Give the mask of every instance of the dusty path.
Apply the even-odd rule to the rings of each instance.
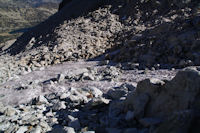
[[[11,80],[0,86],[0,101],[6,105],[16,105],[28,102],[32,99],[37,96],[54,92],[55,93],[59,93],[66,92],[69,88],[73,87],[82,88],[97,87],[105,92],[110,88],[117,87],[121,85],[126,83],[135,86],[137,85],[137,82],[147,78],[153,78],[164,79],[168,80],[174,77],[177,71],[165,70],[146,71],[142,70],[123,70],[119,69],[114,66],[99,66],[97,61],[92,61],[88,62],[82,61],[77,62],[68,62],[61,64],[56,65],[45,68],[31,72],[27,74],[17,76]],[[61,79],[57,78],[61,73]],[[62,80],[59,83],[58,80]],[[65,78],[62,79],[63,75]],[[85,78],[82,76],[85,75]]]

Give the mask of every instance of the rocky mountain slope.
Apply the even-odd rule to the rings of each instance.
[[[10,39],[14,38],[21,33],[25,32],[28,29],[25,29],[33,26],[43,21],[56,12],[58,8],[58,2],[59,4],[60,0],[54,0],[56,1],[48,0],[0,0],[0,43]]]
[[[123,62],[129,61],[139,63],[140,63],[141,68],[160,66],[164,68],[169,67],[181,67],[193,65],[199,65],[199,37],[198,33],[200,20],[198,15],[198,1],[193,1],[188,4],[164,1],[162,2],[150,1],[142,3],[130,1],[127,5],[125,1],[111,2],[94,0],[96,1],[81,2],[79,6],[77,3],[81,1],[76,0],[66,5],[59,13],[57,13],[44,22],[37,26],[32,30],[23,35],[9,48],[8,53],[15,55],[21,53],[20,58],[26,60],[27,64],[34,65],[31,61],[34,56],[38,58],[34,60],[41,65],[45,65],[54,64],[68,60],[85,59],[90,59],[109,52],[113,51],[117,54],[107,54],[106,59]],[[25,51],[33,51],[34,55],[30,56]],[[46,64],[42,63],[44,60],[48,60]],[[44,58],[44,53],[49,53],[45,56]],[[99,3],[103,6],[98,7]]]
[[[171,0],[143,0],[72,0],[74,1],[63,0],[64,5],[60,11],[22,35],[11,46],[1,48],[0,63],[0,109],[0,132],[35,133],[53,132],[76,133],[200,133],[200,116],[200,76],[199,57],[200,53],[199,44],[199,26],[200,22],[199,1]]]

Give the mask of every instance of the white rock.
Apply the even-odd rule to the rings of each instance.
[[[65,99],[70,96],[70,92],[66,93],[63,93],[60,97],[61,100]]]
[[[75,132],[74,128],[70,127],[64,127],[65,132],[68,133],[75,133]]]
[[[85,131],[87,132],[82,132],[85,133],[95,133],[95,131]]]
[[[48,102],[48,101],[44,96],[40,95],[37,99],[36,103],[37,101],[37,104],[47,104]]]
[[[8,122],[3,122],[5,123],[1,123],[0,126],[0,132],[2,130],[3,131],[7,130],[10,126],[11,124]]]
[[[13,108],[9,106],[4,110],[4,114],[7,116],[12,116],[16,114],[17,113],[16,109]]]
[[[97,88],[95,87],[91,87],[93,88],[89,88],[89,92],[90,90],[91,92],[94,96],[94,97],[98,97],[103,95],[103,92]]]
[[[24,126],[20,127],[16,133],[23,133],[27,131],[28,129],[28,127],[27,126]]]
[[[93,80],[91,81],[95,80],[93,76],[92,75],[92,74],[87,73],[83,73],[81,76],[82,79],[85,80]]]
[[[31,131],[31,133],[41,133],[42,130],[40,126],[37,126],[35,130]]]
[[[66,106],[64,101],[60,101],[62,102],[59,102],[55,104],[54,104],[52,109],[55,111],[63,109],[66,109]]]
[[[65,75],[63,74],[58,74],[57,78],[58,82],[62,82],[65,78]]]
[[[68,115],[68,119],[69,123],[68,121],[68,126],[72,127],[76,129],[80,129],[81,125],[80,127],[80,123],[78,119],[79,118],[75,118],[72,116]]]

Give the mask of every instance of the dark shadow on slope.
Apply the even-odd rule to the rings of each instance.
[[[86,127],[86,130],[91,131],[95,131],[95,133],[104,133],[106,132],[105,129],[110,127],[112,124],[113,123],[108,123],[107,118],[102,117],[105,116],[109,117],[108,116],[109,105],[100,104],[100,105],[95,106],[92,108],[88,108],[86,105],[82,104],[74,107],[70,107],[70,109],[78,109],[79,111],[73,113],[68,110],[69,109],[64,109],[56,111],[56,115],[59,123],[52,126],[53,127],[51,131],[47,132],[50,133],[60,132],[63,133],[67,131],[65,129],[64,131],[64,126],[67,127],[70,121],[68,117],[68,115],[77,116],[75,117],[79,119],[80,125],[82,127]],[[121,124],[122,125],[118,128],[125,126],[126,124],[125,125],[122,121]],[[71,104],[70,102],[68,106],[72,105]],[[103,125],[103,121],[105,119],[104,123]],[[109,125],[106,125],[107,124]]]
[[[115,45],[110,49],[106,50],[104,54],[89,60],[96,60],[96,61],[104,59],[122,63],[126,64],[128,62],[139,63],[139,68],[155,67],[158,63],[160,68],[168,69],[171,68],[180,68],[193,65],[200,65],[200,48],[200,44],[199,40],[200,36],[197,35],[199,31],[198,24],[196,24],[200,22],[200,16],[194,14],[189,17],[184,16],[184,13],[182,9],[176,5],[170,5],[170,3],[163,3],[155,5],[154,6],[154,2],[150,1],[146,3],[138,3],[126,5],[117,12],[119,15],[122,22],[126,20],[125,18],[131,17],[131,21],[132,20],[138,19],[137,14],[139,13],[141,17],[140,17],[138,25],[134,24],[134,22],[130,22],[133,28],[129,30],[121,32],[113,36]],[[160,21],[162,17],[171,17],[178,14],[177,18],[171,21],[164,22],[156,22],[156,20]],[[142,31],[137,31],[137,26],[142,24],[145,24],[146,29]],[[195,2],[185,6],[191,8],[191,9],[195,8],[196,0]],[[179,62],[183,61],[190,61],[190,59],[193,63],[187,62],[184,64]],[[157,9],[159,10],[155,13],[153,12]],[[193,11],[189,11],[191,15]],[[180,51],[176,51],[179,47]],[[148,27],[149,23],[152,26]],[[136,5],[139,7],[136,9]]]

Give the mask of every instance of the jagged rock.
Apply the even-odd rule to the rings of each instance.
[[[120,88],[126,90],[130,91],[134,91],[136,87],[137,86],[133,83],[131,84],[127,83],[125,83],[121,85]]]
[[[13,116],[17,114],[17,113],[16,109],[9,106],[5,108],[7,109],[4,110],[4,114],[7,116]]]
[[[38,126],[31,132],[34,133],[41,133],[42,129],[40,126]]]
[[[68,93],[63,93],[60,97],[61,100],[63,100],[69,97],[70,95],[69,91]]]
[[[68,126],[73,127],[75,129],[80,129],[81,126],[80,125],[79,119],[78,118],[74,118],[73,116],[68,115]]]
[[[16,133],[26,133],[24,132],[28,131],[28,127],[24,126],[20,127]]]
[[[87,108],[92,108],[103,105],[108,105],[110,101],[107,99],[100,97],[94,98],[96,97],[92,98],[93,99],[89,101],[86,105]]]
[[[124,88],[120,87],[116,87],[118,88],[110,89],[107,94],[109,96],[113,99],[119,99],[124,96],[128,93],[128,89],[127,91],[126,88],[122,87]]]
[[[75,103],[79,104],[83,102],[83,103],[87,103],[88,102],[88,98],[86,97],[90,94],[88,92],[82,89],[76,88],[70,88],[71,95],[69,97],[70,101],[74,102]]]
[[[94,78],[91,74],[87,73],[83,73],[81,76],[81,79],[84,80],[92,80],[93,82]]]
[[[109,60],[102,60],[104,61],[100,61],[99,64],[100,65],[108,65],[109,64]]]
[[[65,75],[63,74],[58,74],[57,79],[58,82],[62,82],[65,78]]]
[[[67,133],[75,133],[75,130],[73,128],[69,127],[64,127],[64,129],[66,132]]]
[[[33,100],[33,104],[41,105],[42,104],[48,104],[48,100],[42,95],[40,95],[40,96]]]
[[[55,111],[61,110],[62,109],[66,109],[66,106],[64,101],[60,101],[62,102],[58,102],[53,105],[52,109]]]
[[[200,85],[200,73],[197,69],[193,68],[188,68],[184,70],[179,72],[178,72],[176,76],[170,81],[165,81],[165,82],[157,80],[146,80],[139,82],[136,91],[129,94],[126,101],[127,106],[132,107],[133,110],[137,118],[138,117],[151,117],[166,118],[170,116],[177,111],[181,111],[189,109],[199,109],[199,106],[198,108],[200,102],[198,97],[199,95],[200,89],[199,91]],[[174,126],[178,129],[174,129],[173,131],[178,132],[176,131],[182,130],[180,126]],[[177,125],[183,123],[177,119],[176,119]],[[146,126],[150,124],[144,124],[144,120],[142,125]],[[189,127],[185,127],[184,132]],[[143,120],[145,119],[141,119],[139,120]],[[189,123],[185,124],[188,125]]]
[[[47,122],[43,121],[42,121],[38,124],[44,129],[42,130],[49,131],[51,130],[51,128],[48,124]]]
[[[103,94],[103,92],[99,89],[95,87],[91,87],[90,89],[89,87],[89,91],[92,95],[93,98],[93,96],[96,97],[101,97]]]
[[[54,127],[52,131],[49,132],[52,133],[75,133],[75,132],[74,128],[70,127],[64,127],[60,125],[58,125]]]
[[[5,108],[3,104],[0,102],[0,113],[4,113]]]
[[[0,131],[4,131],[8,129],[10,127],[11,123],[9,122],[4,122],[0,124]]]

